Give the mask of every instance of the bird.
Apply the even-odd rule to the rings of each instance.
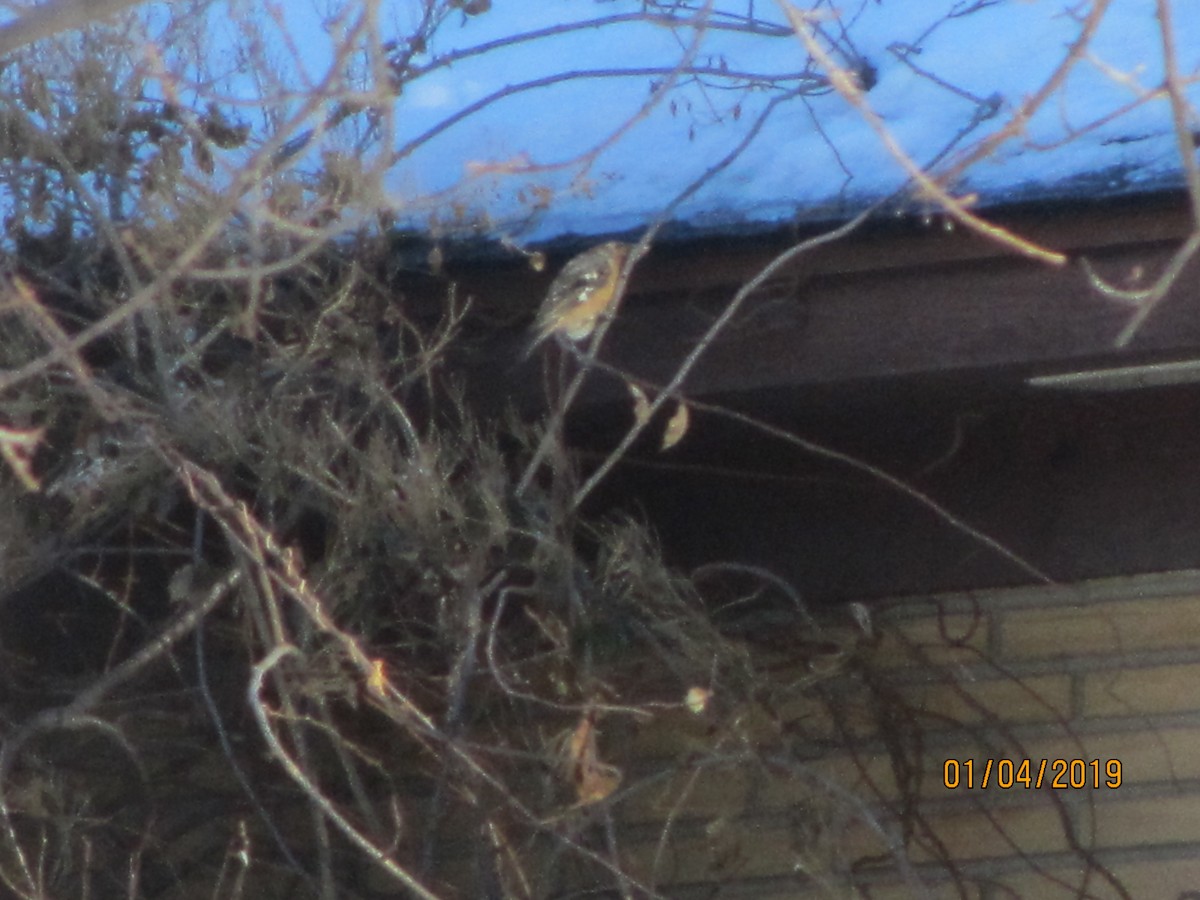
[[[610,241],[586,250],[568,261],[552,282],[539,310],[534,326],[536,333],[530,352],[551,335],[561,335],[574,343],[589,338],[600,320],[611,313],[619,299],[617,289],[623,267],[632,247],[626,243]]]

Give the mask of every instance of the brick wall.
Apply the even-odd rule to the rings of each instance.
[[[871,641],[841,623],[826,629],[820,650],[797,662],[795,654],[748,647],[748,657],[773,679],[773,692],[739,695],[715,683],[712,706],[699,716],[682,709],[658,715],[651,724],[607,723],[601,746],[607,758],[625,767],[625,784],[613,805],[622,859],[638,877],[673,897],[771,897],[1170,898],[1200,897],[1200,572],[1184,572],[1056,586],[891,601],[876,608]],[[959,787],[946,787],[946,774],[958,776]]]

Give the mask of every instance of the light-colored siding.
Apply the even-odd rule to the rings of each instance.
[[[898,600],[879,605],[874,614],[881,638],[855,650],[855,663],[770,708],[726,710],[705,718],[674,710],[638,727],[612,725],[601,747],[627,770],[626,792],[612,810],[624,825],[623,854],[630,867],[671,897],[972,897],[1094,897],[1171,898],[1200,889],[1200,573],[1184,572],[1069,585]],[[993,780],[1000,761],[1032,760],[1031,777],[1048,760],[1042,787],[946,787],[942,767],[949,758],[972,761],[977,782],[990,761]],[[1057,772],[1069,785],[1072,759],[1074,775],[1102,783],[1056,789],[1050,783]],[[1120,762],[1120,786],[1111,788],[1109,761]],[[849,723],[850,742],[836,740],[837,722]]]

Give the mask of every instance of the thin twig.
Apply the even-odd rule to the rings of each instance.
[[[970,212],[963,201],[951,195],[904,151],[890,130],[868,103],[854,75],[838,65],[813,36],[808,16],[783,0],[777,1],[795,30],[797,36],[808,52],[826,71],[834,88],[857,111],[895,159],[926,196],[940,204],[950,216],[967,228],[1026,257],[1059,266],[1068,262],[1065,254],[1048,250],[985,220]]]
[[[648,410],[641,420],[628,430],[622,440],[576,492],[571,507],[577,509],[591,492],[626,453],[658,411],[670,400],[677,397],[684,381],[703,355],[750,296],[777,273],[798,257],[822,245],[836,241],[855,231],[874,211],[874,207],[870,207],[839,227],[800,243],[779,255],[739,289],[722,312],[709,327],[650,405]]]

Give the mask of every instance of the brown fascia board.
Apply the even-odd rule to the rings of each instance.
[[[1025,259],[960,227],[910,216],[872,221],[856,235],[805,256],[749,300],[688,376],[683,393],[696,398],[899,379],[928,375],[1021,382],[1028,376],[1100,366],[1200,357],[1200,279],[1191,265],[1129,346],[1118,350],[1113,343],[1132,313],[1127,305],[1101,296],[1089,282],[1082,259],[1115,284],[1149,283],[1189,232],[1191,221],[1185,194],[1165,193],[1113,201],[1039,203],[988,209],[987,220],[1047,248],[1066,253],[1071,261],[1060,268]],[[740,287],[780,252],[817,231],[792,229],[686,240],[679,233],[659,243],[635,267],[619,314],[601,352],[601,359],[651,382],[664,385]],[[513,324],[471,360],[473,391],[487,405],[514,403],[527,410],[541,407],[540,352],[524,364],[519,361],[529,342],[528,323],[563,258],[553,258],[540,274],[523,262],[483,264],[449,273],[463,296],[473,295],[492,321]],[[592,378],[579,405],[623,400],[625,388],[616,378]]]
[[[1041,202],[991,206],[979,215],[990,224],[1008,230],[1035,245],[1074,256],[1122,245],[1183,241],[1191,227],[1191,214],[1185,193],[1173,191],[1110,200]],[[846,240],[825,246],[798,261],[795,268],[809,274],[851,273],[944,264],[949,262],[1013,257],[1013,251],[973,232],[942,214],[921,215],[902,210],[894,216],[878,215]],[[840,220],[822,224],[687,238],[682,234],[659,244],[656,253],[638,269],[638,289],[651,292],[685,283],[690,289],[742,284],[786,248],[843,224]]]
[[[1163,192],[1113,200],[1045,202],[990,206],[983,215],[986,220],[1052,250],[1076,254],[1124,244],[1167,242],[1184,238],[1190,223],[1188,204],[1182,191]],[[699,232],[669,226],[650,254],[638,264],[628,295],[656,295],[738,287],[792,245],[844,224],[844,219],[774,227],[751,225]],[[1012,252],[951,222],[943,215],[921,216],[906,208],[893,215],[881,214],[868,221],[854,236],[799,258],[786,276],[864,272],[942,264],[950,262],[1011,257]],[[489,307],[531,316],[558,268],[575,253],[611,238],[635,243],[640,235],[633,232],[584,238],[571,235],[542,248],[545,266],[538,271],[516,253],[489,241],[464,242],[449,249],[444,275],[470,293],[485,297]],[[415,238],[393,250],[393,257],[411,259],[413,271],[424,270],[431,246],[427,240]]]
[[[1132,312],[1126,304],[1102,297],[1091,285],[1081,259],[1115,284],[1145,287],[1164,266],[1192,226],[1185,198],[1172,195],[1110,204],[1056,204],[992,210],[988,220],[1038,244],[1067,254],[1071,261],[1060,268],[1025,259],[959,227],[875,224],[844,243],[820,248],[759,292],[709,349],[686,384],[693,396],[855,380],[985,369],[1037,373],[1080,364],[1112,364],[1200,355],[1199,279],[1191,265],[1129,346],[1118,351],[1113,343]],[[795,237],[776,234],[659,247],[639,265],[603,355],[613,363],[658,383],[664,383],[738,288]]]

